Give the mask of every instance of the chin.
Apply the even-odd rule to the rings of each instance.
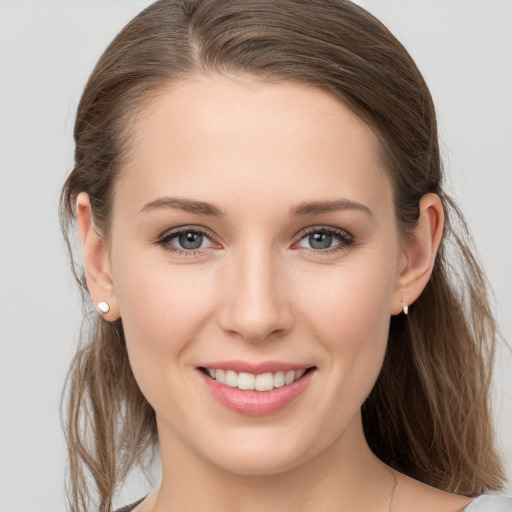
[[[236,474],[246,476],[267,476],[280,474],[298,467],[304,461],[298,459],[296,454],[277,454],[268,449],[266,453],[261,452],[256,456],[236,453],[230,458],[224,457],[223,460],[217,460],[216,465],[225,471]]]
[[[261,432],[254,431],[246,433],[246,435],[233,437],[227,436],[221,443],[205,445],[202,455],[214,465],[228,472],[241,475],[274,475],[286,472],[294,469],[323,452],[325,448],[323,444],[319,444],[317,436],[311,437],[304,432],[302,436],[298,435],[294,436],[288,427],[284,437],[281,432]],[[217,450],[211,450],[211,446],[216,446]]]

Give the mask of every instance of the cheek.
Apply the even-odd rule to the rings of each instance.
[[[315,336],[325,348],[331,359],[331,365],[342,369],[343,375],[347,378],[372,378],[377,376],[385,353],[389,327],[391,301],[394,289],[394,266],[392,258],[358,258],[356,264],[333,270],[325,279],[306,281],[303,286],[304,296],[302,315],[316,331]]]
[[[377,261],[367,264],[349,265],[345,268],[334,269],[320,279],[316,275],[303,283],[304,301],[308,303],[307,308],[315,317],[325,317],[325,325],[336,325],[341,332],[345,330],[363,331],[368,327],[382,328],[382,324],[388,324],[391,311],[391,301],[394,289],[394,267]]]
[[[142,255],[132,254],[130,258],[123,257],[113,261],[115,287],[120,309],[128,352],[133,372],[141,389],[148,399],[157,395],[156,390],[164,388],[168,379],[179,378],[180,367],[177,363],[209,318],[208,312],[211,308],[212,299],[207,275],[200,275],[192,269],[179,266],[174,268],[165,263],[150,261]]]
[[[200,315],[210,300],[208,294],[210,277],[206,273],[190,267],[168,265],[163,258],[148,258],[142,250],[140,255],[132,254],[131,258],[122,258],[112,263],[117,272],[114,276],[116,293],[127,337],[138,339],[142,336],[152,345],[172,343],[173,339],[183,339],[184,334],[193,332],[193,328],[199,328],[201,323]]]

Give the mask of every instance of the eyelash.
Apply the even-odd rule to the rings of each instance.
[[[307,252],[308,254],[325,255],[349,249],[355,242],[354,237],[344,230],[330,227],[319,226],[315,226],[301,233],[295,245],[309,236],[313,234],[320,233],[334,236],[340,243],[333,247],[325,249],[299,248],[300,252]],[[201,235],[213,242],[215,238],[212,232],[202,227],[184,226],[167,232],[156,241],[157,245],[172,253],[189,257],[203,254],[210,248],[202,249],[182,249],[170,243],[172,240],[185,233],[192,233]]]
[[[354,237],[346,231],[341,229],[322,226],[314,226],[316,227],[309,228],[301,234],[297,243],[303,240],[313,234],[322,233],[322,234],[333,235],[340,243],[330,248],[317,250],[309,248],[300,248],[299,250],[310,254],[312,253],[319,256],[326,255],[346,250],[352,247],[355,242]]]
[[[180,235],[186,233],[192,233],[204,236],[211,241],[213,241],[215,237],[210,231],[202,227],[200,228],[192,226],[182,226],[184,227],[177,228],[167,232],[156,241],[156,244],[168,251],[175,254],[186,256],[196,256],[204,253],[206,249],[182,249],[169,243]]]

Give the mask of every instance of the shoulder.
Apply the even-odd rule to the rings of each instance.
[[[460,512],[512,512],[512,498],[508,498],[504,497],[496,496],[483,495],[476,499],[470,504]]]
[[[398,479],[398,483],[396,495],[393,504],[393,510],[402,510],[406,511],[413,510],[424,512],[454,511],[465,512],[512,512],[512,499],[498,496],[482,495],[475,499],[464,495],[455,494],[438,489],[399,473],[397,473]]]
[[[144,498],[141,499],[129,505],[127,505],[121,508],[116,510],[115,512],[132,512],[137,505],[141,503],[144,499]]]

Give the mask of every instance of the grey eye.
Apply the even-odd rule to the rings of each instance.
[[[191,250],[201,248],[203,243],[204,238],[203,234],[198,232],[192,231],[187,231],[181,233],[175,237],[180,247],[184,249]]]
[[[333,237],[332,233],[320,232],[316,232],[308,235],[308,241],[311,248],[316,249],[327,249],[332,247]]]
[[[175,230],[165,235],[159,240],[158,239],[157,244],[169,251],[176,254],[180,254],[184,256],[190,256],[198,254],[204,250],[210,249],[215,246],[210,235],[200,229],[188,228],[184,227]]]
[[[326,251],[330,249],[340,248],[351,246],[352,240],[349,235],[340,230],[328,229],[319,229],[317,230],[312,230],[305,234],[299,241],[298,246],[307,249],[317,251]]]

